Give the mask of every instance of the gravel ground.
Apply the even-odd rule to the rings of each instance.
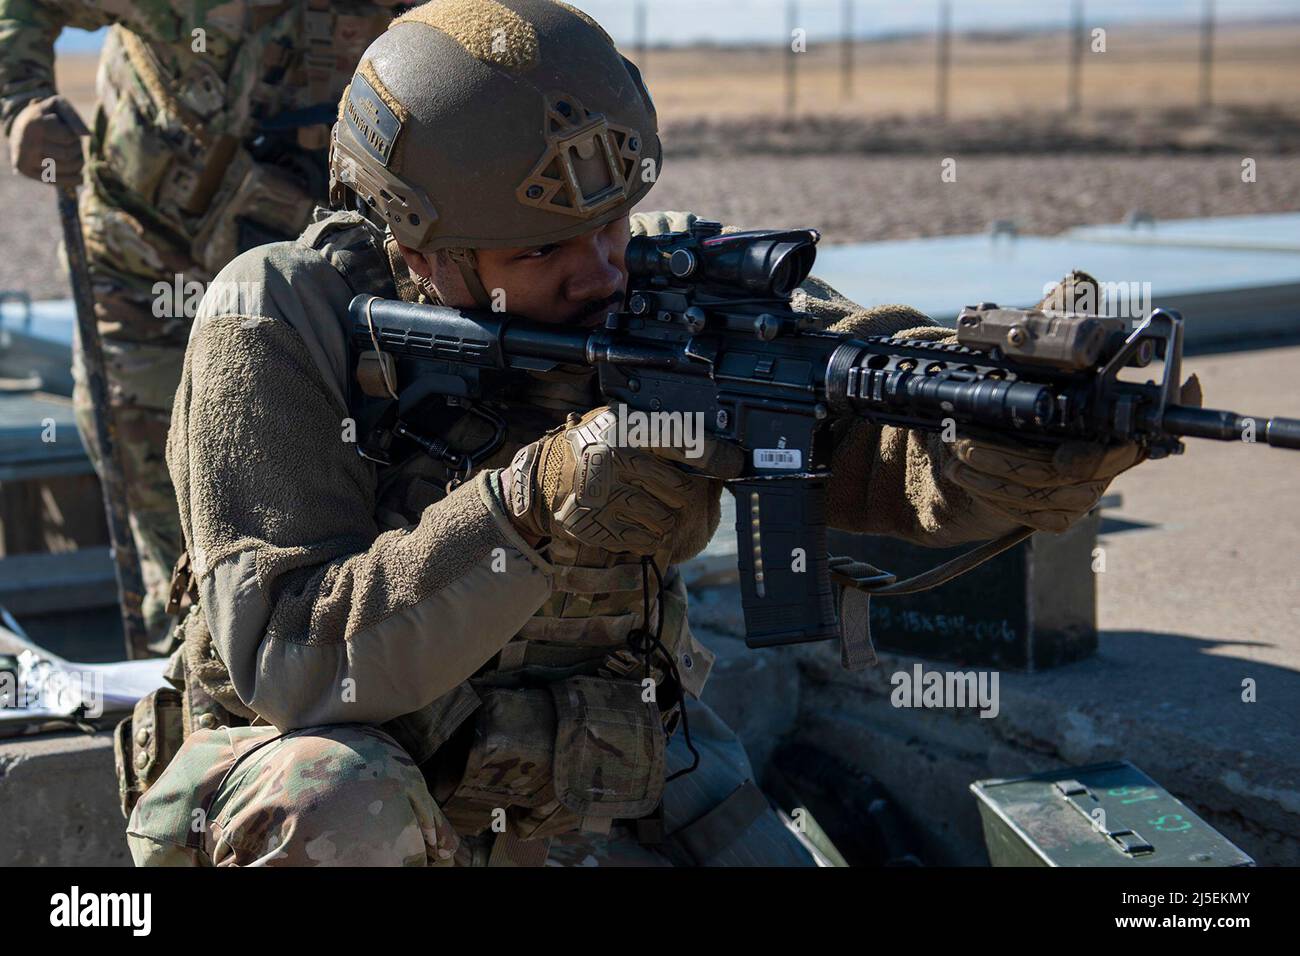
[[[4,210],[0,228],[0,290],[22,290],[37,299],[71,297],[66,276],[59,262],[58,251],[61,235],[56,208],[55,192],[51,186],[25,179],[11,172],[4,161],[0,170],[0,210]]]
[[[993,219],[1012,219],[1023,233],[1053,234],[1075,225],[1119,221],[1132,209],[1143,208],[1158,219],[1300,210],[1300,154],[1257,154],[1257,182],[1241,183],[1240,156],[1167,154],[1157,156],[956,154],[956,182],[941,182],[942,153],[867,156],[846,154],[718,156],[668,155],[662,180],[650,195],[646,208],[688,210],[747,227],[817,226],[831,243],[982,232]],[[48,186],[21,179],[5,170],[0,173],[0,208],[6,211],[0,242],[0,289],[25,289],[35,298],[63,298],[70,293],[56,256],[60,235],[53,195]]]
[[[684,209],[746,227],[815,226],[823,230],[824,242],[837,243],[981,232],[995,219],[1011,219],[1023,233],[1050,235],[1077,225],[1120,221],[1131,209],[1142,208],[1158,219],[1300,210],[1300,156],[1257,156],[1257,182],[1241,183],[1240,159],[1229,156],[957,156],[955,182],[941,182],[942,154],[881,156],[699,157],[666,158],[662,180],[649,195],[647,206],[660,209]]]
[[[1186,108],[1106,109],[1075,113],[1030,110],[944,120],[922,113],[866,117],[827,114],[721,117],[702,115],[666,121],[662,139],[673,155],[835,154],[888,155],[909,153],[951,155],[998,154],[1211,154],[1246,156],[1300,152],[1300,112],[1291,107],[1273,104],[1213,109],[1207,112]]]

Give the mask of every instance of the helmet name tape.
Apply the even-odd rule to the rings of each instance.
[[[384,166],[388,166],[396,138],[401,133],[402,122],[379,96],[365,76],[358,73],[351,84],[345,110],[345,120],[362,147]]]

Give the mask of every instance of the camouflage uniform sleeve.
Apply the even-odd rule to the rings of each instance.
[[[70,0],[0,0],[0,120],[7,134],[14,117],[29,101],[53,95],[56,91],[54,76],[54,43],[64,26],[92,30],[114,23],[117,18],[103,7],[113,8],[114,3],[103,4]]]
[[[352,291],[319,252],[295,243],[279,243],[250,251],[229,264],[214,281],[195,318],[167,445],[167,460],[213,646],[228,670],[241,701],[281,730],[340,722],[380,723],[421,708],[467,678],[513,637],[551,594],[552,568],[523,542],[507,518],[494,471],[486,471],[442,499],[415,509],[416,523],[382,532],[376,521],[376,477],[373,466],[358,456],[346,404],[347,354],[341,319]]]
[[[182,6],[192,14],[191,5],[178,0],[0,0],[0,123],[8,133],[14,117],[27,103],[57,93],[54,72],[54,43],[65,26],[91,31],[120,23],[144,39],[174,42],[184,33]]]

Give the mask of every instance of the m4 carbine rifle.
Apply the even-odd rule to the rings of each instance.
[[[1176,312],[1157,309],[1135,330],[1124,319],[977,305],[960,312],[956,344],[830,333],[817,318],[791,309],[791,294],[812,270],[819,233],[810,229],[722,233],[719,223],[697,220],[689,232],[632,238],[625,254],[630,280],[622,311],[610,311],[600,329],[541,323],[492,312],[470,312],[358,295],[350,305],[350,338],[359,384],[374,405],[358,449],[364,456],[386,463],[396,442],[411,442],[463,475],[501,446],[505,425],[486,403],[515,375],[567,365],[595,367],[605,402],[644,413],[669,412],[701,416],[708,433],[740,444],[748,453],[745,474],[727,483],[736,500],[737,547],[747,645],[753,647],[821,640],[839,635],[833,577],[875,593],[906,593],[942,582],[1031,534],[1026,528],[907,582],[892,585],[893,575],[826,555],[825,492],[832,450],[831,423],[846,416],[878,424],[1051,446],[1073,440],[1140,443],[1153,459],[1182,451],[1182,437],[1256,441],[1283,448],[1300,448],[1300,420],[1258,418],[1179,404],[1183,321]],[[497,431],[487,445],[466,454],[410,426],[415,407],[433,398],[485,417]],[[1159,380],[1132,381],[1127,369],[1145,367],[1158,358],[1164,366]]]

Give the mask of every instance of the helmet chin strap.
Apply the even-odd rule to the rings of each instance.
[[[441,294],[431,280],[414,272],[410,272],[409,275],[411,280],[414,285],[431,303],[440,305],[444,304],[443,299]]]
[[[455,248],[448,250],[448,256],[457,266],[468,292],[473,299],[478,309],[486,311],[491,309],[491,301],[477,272],[475,255],[473,249],[463,249]]]

